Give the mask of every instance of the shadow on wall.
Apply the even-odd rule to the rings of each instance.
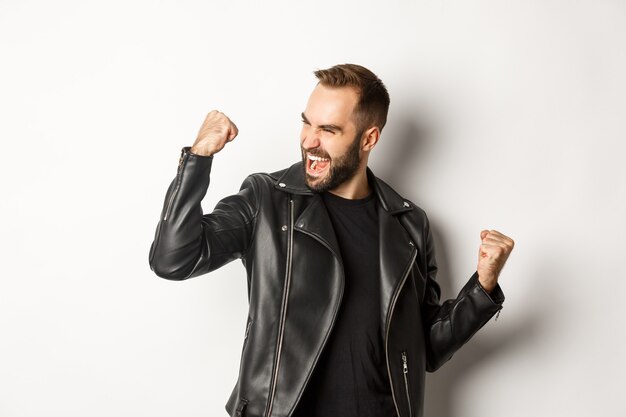
[[[407,194],[407,198],[415,198],[414,192],[404,193],[405,190],[416,190],[416,183],[407,184],[407,178],[422,178],[427,177],[417,174],[425,164],[421,164],[420,160],[427,156],[429,145],[434,139],[433,131],[426,122],[418,120],[411,114],[400,115],[400,120],[385,128],[385,139],[381,142],[383,154],[377,161],[375,174],[386,181],[402,194]]]
[[[461,417],[465,415],[464,410],[458,409],[459,401],[455,400],[455,393],[470,379],[475,370],[518,349],[523,345],[537,343],[541,338],[541,327],[547,325],[544,321],[545,315],[541,308],[534,308],[525,313],[525,317],[518,317],[510,321],[502,320],[498,322],[499,328],[489,339],[481,338],[480,331],[464,346],[457,352],[451,360],[435,373],[427,375],[426,394],[424,415],[439,417]],[[417,193],[414,179],[428,178],[428,174],[422,170],[420,162],[429,157],[428,149],[435,139],[434,130],[428,124],[420,122],[407,115],[391,134],[393,138],[393,146],[386,147],[385,154],[376,171],[402,194],[404,190],[409,190],[413,199]],[[437,279],[442,289],[442,299],[455,297],[461,287],[452,284],[449,273],[451,269],[447,249],[450,234],[443,232],[444,228],[431,221],[431,228],[434,235],[439,270]],[[544,287],[541,292],[549,298],[548,289]],[[505,296],[510,297],[504,285]],[[474,271],[468,271],[468,279]],[[503,315],[506,315],[506,303]],[[486,401],[481,398],[478,402]]]
[[[545,342],[547,328],[553,325],[545,318],[550,316],[547,303],[539,305],[535,302],[532,309],[525,310],[524,315],[507,319],[506,300],[502,314],[496,325],[497,330],[492,332],[489,338],[481,337],[481,330],[453,356],[451,360],[434,373],[427,375],[424,415],[440,417],[461,417],[467,415],[467,410],[463,410],[456,393],[471,380],[474,373],[492,361],[500,362],[503,357],[514,355],[526,346]],[[440,266],[437,280],[442,288],[443,298],[455,297],[460,289],[453,286],[449,278],[450,263],[446,246],[447,239],[439,233],[437,225],[432,225],[437,245],[437,260]],[[545,281],[537,274],[533,280],[542,281],[541,288],[542,298],[546,300],[555,300],[557,296]],[[483,404],[488,401],[488,396],[477,399],[473,407],[489,406]],[[515,378],[500,378],[494,383],[501,383],[503,379],[515,385]],[[506,282],[502,283],[506,298],[514,297],[514,294],[507,293]],[[485,326],[494,326],[494,317]],[[544,272],[550,265],[545,265]],[[506,269],[502,274],[506,275]]]

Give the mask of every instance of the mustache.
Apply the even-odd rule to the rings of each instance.
[[[318,150],[314,151],[307,150],[303,148],[301,148],[301,150],[304,157],[307,154],[314,156],[329,159],[331,159],[329,154],[322,150]]]

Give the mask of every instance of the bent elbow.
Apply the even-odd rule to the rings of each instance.
[[[165,250],[162,245],[157,245],[155,240],[150,247],[149,256],[149,264],[150,268],[158,277],[170,280],[179,281],[184,280],[190,277],[193,267],[190,268],[190,260],[175,251],[169,250]]]
[[[425,371],[429,373],[433,373],[439,369],[445,362],[446,361],[441,362],[427,361],[426,364]]]
[[[149,258],[149,264],[150,268],[158,277],[170,280],[180,281],[188,278],[190,274],[187,268],[183,268],[179,262],[172,262],[172,259],[167,259],[168,257],[164,256],[160,256],[152,251],[151,250]]]
[[[441,354],[435,354],[437,353],[430,351],[432,352],[427,353],[426,358],[425,368],[426,372],[432,373],[436,371],[440,368],[452,358],[453,354],[452,352],[438,352]]]
[[[165,265],[158,262],[152,262],[151,260],[150,265],[151,270],[159,277],[169,280],[180,281],[184,280],[188,278],[187,274],[182,273],[181,269],[172,268],[171,265]]]

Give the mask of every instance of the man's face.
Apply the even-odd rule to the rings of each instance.
[[[304,170],[307,184],[313,191],[322,192],[334,189],[354,176],[361,162],[360,149],[360,140],[363,132],[357,132],[357,128],[354,122],[353,112],[358,100],[357,92],[351,87],[331,88],[318,84],[313,91],[309,99],[305,110],[302,114],[303,124],[300,136]]]

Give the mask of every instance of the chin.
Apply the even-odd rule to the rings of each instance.
[[[323,187],[323,178],[315,177],[311,176],[307,174],[305,178],[306,184],[308,187],[315,191],[322,185]]]
[[[328,191],[329,185],[327,179],[327,175],[320,177],[316,177],[306,174],[305,179],[306,184],[312,191],[320,193],[323,192]]]

